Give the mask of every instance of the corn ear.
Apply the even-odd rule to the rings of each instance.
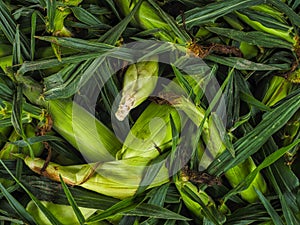
[[[102,161],[110,161],[114,159],[116,153],[122,146],[120,142],[114,134],[102,123],[80,106],[69,99],[61,100],[53,100],[47,101],[42,98],[42,89],[37,83],[28,78],[20,77],[17,78],[24,84],[24,95],[33,103],[47,108],[53,122],[53,129],[66,139],[69,143],[79,150],[83,156],[91,162]]]
[[[61,222],[61,224],[68,225],[80,225],[74,212],[71,206],[67,205],[55,204],[51,202],[44,201],[40,201],[52,214],[57,220]],[[46,225],[52,225],[52,224],[43,213],[32,200],[27,204],[26,209],[34,218],[37,223],[37,224]],[[87,218],[93,214],[98,210],[95,209],[79,207],[80,210],[82,214],[85,218]],[[97,223],[91,223],[94,224],[99,224]]]
[[[44,172],[41,169],[45,162],[43,159],[26,157],[24,160],[25,164],[32,170],[37,173],[47,177],[58,182],[60,181],[59,175],[61,175],[65,183],[71,185],[77,185],[90,190],[109,196],[121,199],[133,196],[138,188],[143,176],[143,171],[147,164],[147,160],[138,157],[122,160],[100,163],[66,166],[62,166],[58,164],[50,162]],[[149,186],[148,188],[150,188],[161,185],[168,182],[168,171],[166,167],[162,167],[155,179]]]
[[[214,202],[211,198],[207,193],[197,188],[194,184],[190,182],[183,172],[180,172],[178,176],[175,177],[175,183],[176,187],[180,194],[183,201],[186,206],[193,214],[196,218],[199,223],[202,220],[205,215],[203,212],[203,209],[199,202],[195,201],[196,200],[191,198],[191,196],[184,190],[188,189],[194,193],[202,202],[206,207],[206,208],[211,210],[215,212],[215,216],[219,218],[224,216],[216,209],[216,207]]]
[[[265,32],[279,37],[291,43],[296,44],[296,41],[292,33],[293,27],[288,26],[287,23],[282,21],[283,17],[281,19],[277,19],[276,15],[274,21],[274,15],[272,14],[270,15],[265,12],[261,12],[256,10],[253,10],[256,8],[240,11],[236,11],[237,16],[243,21],[254,29],[256,30]],[[275,8],[274,11],[276,11]],[[272,19],[269,18],[271,17]]]
[[[176,36],[172,31],[171,27],[165,22],[159,14],[159,12],[150,5],[147,1],[143,1],[143,2],[134,17],[131,23],[133,26],[142,28],[148,30],[152,30],[159,28],[160,31],[154,33],[156,34],[153,34],[161,40],[173,42],[176,38]],[[123,0],[114,0],[114,1],[120,10],[123,15],[127,16],[131,11],[137,3],[137,1]]]
[[[204,121],[202,136],[208,150],[201,154],[201,151],[198,156],[202,155],[200,162],[200,167],[205,169],[219,154],[226,150],[226,149],[220,136],[220,134],[213,121],[213,120],[211,115],[208,120]],[[172,101],[172,105],[177,108],[181,110],[199,127],[205,115],[205,110],[197,106],[193,103],[183,96],[179,96],[179,97]],[[249,158],[243,163],[229,170],[225,175],[233,187],[234,187],[244,179],[250,172],[256,168],[255,164],[251,158]],[[259,173],[254,180],[250,186],[245,190],[240,193],[242,197],[246,200],[250,202],[254,202],[258,199],[257,195],[254,189],[254,187],[258,189],[263,193],[267,192],[267,187],[265,181],[260,173]],[[237,175],[239,176],[232,176]]]
[[[118,152],[117,157],[118,159],[122,159],[134,157],[138,156],[152,159],[158,156],[159,154],[172,145],[172,130],[170,122],[170,117],[171,115],[175,123],[176,128],[180,131],[180,117],[176,109],[171,106],[167,105],[160,105],[155,103],[151,103],[143,112],[137,120],[126,138],[122,149]]]
[[[213,159],[226,150],[226,148],[223,143],[218,130],[215,125],[211,116],[209,119],[209,128],[208,132],[204,132],[203,138],[208,147],[209,153],[212,157],[209,161],[213,160]],[[256,167],[256,166],[251,156],[242,163],[236,166],[225,172],[225,176],[231,185],[235,187],[247,177]],[[267,193],[267,185],[261,173],[258,173],[253,181],[248,188],[240,192],[241,197],[248,202],[252,203],[258,200],[258,197],[256,193],[254,188],[258,189],[263,193]]]
[[[269,5],[265,4],[263,4],[259,5],[251,6],[250,8],[258,12],[262,12],[268,15],[269,16],[271,16],[282,23],[285,24],[287,23],[284,14],[273,7]]]
[[[157,82],[159,66],[157,57],[152,57],[151,61],[143,62],[139,62],[135,64],[130,65],[125,73],[124,78],[122,96],[117,112],[115,114],[117,119],[121,121],[125,119],[125,118],[131,110],[141,104],[151,94],[155,87]]]
[[[251,172],[257,168],[252,158],[251,157],[247,159],[242,163],[234,167],[226,172],[225,175],[231,186],[235,187],[247,177]],[[267,185],[264,179],[260,173],[258,173],[249,187],[241,192],[240,194],[243,199],[251,203],[255,202],[259,199],[256,193],[254,188],[259,189],[262,193],[266,193],[268,189],[267,190]]]

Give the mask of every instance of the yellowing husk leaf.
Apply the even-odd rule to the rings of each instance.
[[[26,157],[24,161],[29,168],[35,172],[58,182],[60,181],[59,175],[61,175],[65,183],[71,185],[77,185],[90,190],[109,196],[121,199],[133,196],[138,188],[142,178],[144,170],[149,160],[145,160],[137,157],[128,159],[101,163],[66,166],[62,166],[58,164],[50,162],[45,171],[41,172],[41,169],[45,162],[43,159]],[[148,188],[161,185],[168,182],[168,173],[167,168],[163,166],[154,180],[149,186]]]

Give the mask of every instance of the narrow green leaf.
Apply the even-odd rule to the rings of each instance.
[[[13,17],[10,12],[10,11],[3,1],[4,0],[0,0],[0,25],[1,29],[5,36],[11,44],[14,44],[14,42],[16,35],[17,25],[13,18]],[[30,60],[30,46],[28,41],[25,35],[21,32],[19,32],[21,49],[22,49],[22,56],[26,59]]]
[[[218,114],[214,112],[211,113],[211,114],[214,125],[215,125],[218,132],[219,133],[222,135],[222,141],[225,146],[232,156],[233,157],[235,157],[235,151],[229,135],[226,130],[224,125],[223,122]]]
[[[93,26],[102,25],[102,26],[104,25],[99,19],[89,12],[83,8],[81,7],[71,7],[71,9],[75,17],[80,21],[88,25]],[[109,28],[111,27],[107,25],[107,28]]]
[[[56,6],[56,0],[46,0],[47,17],[48,23],[48,30],[51,32],[53,32],[55,28],[55,22]]]
[[[287,122],[294,114],[300,107],[300,96],[299,91],[293,93],[291,98],[288,99],[280,105],[264,115],[263,119],[253,130],[243,137],[234,143],[234,147],[236,151],[236,157],[232,158],[230,154],[226,151],[222,153],[212,162],[208,168],[208,173],[213,174],[219,176],[224,172],[242,162],[261,148],[267,141],[271,136],[287,123]]]
[[[148,204],[156,205],[159,206],[163,207],[165,202],[165,200],[170,184],[171,183],[167,183],[163,185],[156,188],[153,188],[147,195],[147,197],[150,197],[150,201],[149,199]]]
[[[194,100],[195,98],[195,94],[193,93],[193,89],[187,80],[177,67],[175,65],[171,65],[174,73],[176,77],[177,78],[179,83],[181,86],[191,98],[192,99]]]
[[[287,201],[284,195],[279,195],[279,198],[281,203],[283,214],[287,225],[288,224],[299,224],[299,218],[298,220],[295,214],[294,216],[294,212],[291,209],[289,205],[288,206]]]
[[[122,20],[115,26],[105,33],[99,40],[101,42],[103,42],[108,44],[115,45],[119,38],[126,28],[129,23],[132,19],[136,12],[142,4],[143,0],[139,0],[139,1],[135,6],[131,12]]]
[[[23,89],[21,84],[20,83],[17,87],[16,85],[16,90],[13,96],[13,109],[11,118],[12,124],[14,127],[17,133],[22,137],[25,137],[24,132],[22,124],[22,120],[23,102]]]
[[[185,13],[185,25],[189,28],[194,27],[192,26],[197,26],[211,22],[213,22],[220,17],[225,15],[235,10],[247,8],[251,6],[260,4],[264,3],[264,0],[228,0],[226,1],[221,1],[212,3],[200,8],[198,7],[192,9],[186,12]],[[177,21],[182,22],[182,18],[178,16]]]
[[[191,39],[185,30],[181,29],[180,30],[178,26],[175,22],[172,17],[171,17],[163,10],[159,6],[155,1],[151,0],[149,0],[150,4],[158,11],[161,16],[170,27],[173,33],[174,31],[175,35],[175,36],[179,38],[179,43],[184,44],[185,44],[190,41],[191,41]],[[170,42],[174,42],[176,40],[169,40]]]
[[[285,147],[283,147],[266,157],[262,163],[260,163],[258,167],[254,170],[240,183],[234,188],[227,193],[224,197],[224,201],[226,201],[232,196],[248,188],[251,184],[259,172],[267,167],[268,167],[274,163],[280,158],[286,154],[286,152],[287,152],[295,146],[300,143],[300,140],[298,140],[293,143]]]
[[[180,167],[182,166],[178,165],[178,161],[177,155],[178,157],[178,150],[181,149],[177,147],[177,146],[179,142],[179,133],[175,125],[174,119],[173,118],[171,114],[170,115],[170,122],[172,133],[172,148],[169,157],[168,166],[169,171],[169,175],[171,176],[175,173],[173,172],[177,172]]]
[[[254,188],[260,200],[263,204],[267,211],[271,217],[273,221],[274,225],[284,225],[284,224],[281,218],[277,213],[275,209],[274,209],[270,203],[264,196],[260,191],[255,188]]]
[[[140,205],[143,200],[144,199],[140,197],[138,198],[128,198],[121,201],[117,203],[111,207],[104,211],[87,219],[86,223],[89,224],[95,222],[101,221],[115,215],[122,213],[124,213],[136,208],[139,204]]]
[[[26,210],[21,203],[20,203],[6,190],[4,186],[0,183],[0,188],[3,194],[8,201],[11,206],[16,212],[20,217],[28,223],[33,225],[36,224],[35,220],[33,218]]]
[[[289,68],[285,68],[285,64],[281,65],[280,64],[272,65],[263,64],[254,62],[243,58],[235,57],[228,57],[212,55],[209,55],[204,58],[207,60],[208,60],[237,69],[238,70],[246,70],[263,71],[268,70],[266,71],[275,70],[287,69]]]
[[[60,174],[59,177],[60,175],[60,180],[64,191],[70,205],[71,205],[75,215],[76,215],[77,218],[79,223],[82,224],[85,222],[85,219],[79,208],[70,191],[65,183],[62,178]]]
[[[247,42],[247,43],[252,45],[256,45],[260,47],[275,48],[284,48],[292,50],[291,49],[293,48],[292,44],[282,39],[270,34],[264,32],[258,31],[252,31],[248,32],[240,31],[233,29],[217,27],[206,27],[208,30],[219,35],[227,37],[231,39],[236,40],[242,42]]]
[[[57,44],[62,47],[65,47],[74,49],[79,51],[90,52],[96,52],[103,53],[115,48],[114,46],[107,44],[98,42],[91,40],[85,40],[77,38],[64,37],[44,36],[36,36],[37,39],[45,41],[52,43]]]
[[[113,12],[119,20],[122,20],[119,14],[115,4],[113,0],[105,0],[105,1],[109,6]]]
[[[74,64],[77,63],[84,61],[88,59],[93,59],[98,57],[102,54],[100,53],[89,53],[91,54],[87,54],[72,56],[66,57],[59,61],[57,59],[53,59],[36,61],[28,62],[30,61],[25,61],[21,66],[17,73],[19,74],[17,75],[23,75],[27,72],[31,71],[40,70],[51,68],[58,66],[67,64],[72,63]]]
[[[157,205],[147,204],[144,203],[140,205],[135,209],[131,211],[127,211],[121,214],[127,215],[142,216],[153,218],[164,219],[172,219],[176,220],[189,221],[190,219],[179,214],[171,211],[163,207],[155,206]]]
[[[17,25],[16,28],[15,39],[13,45],[13,65],[17,65],[21,63],[22,62],[21,49],[20,33],[19,29],[19,25]]]
[[[55,136],[47,135],[43,135],[45,136],[36,136],[29,138],[26,139],[26,141],[22,140],[15,141],[10,143],[18,146],[21,147],[25,147],[29,144],[31,145],[36,143],[52,141],[56,141],[60,142],[64,140],[60,138]]]
[[[11,218],[4,216],[0,216],[0,221],[8,221],[13,223],[14,224],[22,224],[23,225],[24,223],[25,222],[17,219]]]
[[[37,22],[37,14],[35,10],[32,14],[31,19],[31,46],[30,44],[31,48],[30,48],[31,50],[31,60],[34,60],[35,54],[35,37]]]
[[[254,106],[263,111],[271,111],[271,108],[267,106],[263,103],[258,100],[251,95],[248,94],[242,91],[240,91],[240,96],[241,100],[242,100],[250,105]]]
[[[300,16],[291,8],[285,3],[281,1],[273,0],[267,0],[267,2],[273,5],[280,10],[280,11],[285,13],[288,17],[294,26],[299,27],[300,25]]]
[[[204,202],[192,191],[188,186],[184,186],[182,189],[183,192],[192,200],[198,203],[199,203],[202,208],[202,211],[205,217],[206,217],[213,222],[215,223],[213,224],[219,225],[223,223],[225,219],[222,215],[221,219],[220,217],[217,217],[221,214],[216,214],[215,209],[212,208],[212,206],[208,206],[204,204]]]
[[[55,217],[40,201],[24,186],[11,172],[6,166],[2,160],[0,158],[0,164],[2,164],[2,165],[8,173],[19,185],[29,196],[34,202],[38,207],[44,214],[50,222],[54,225],[62,225]]]

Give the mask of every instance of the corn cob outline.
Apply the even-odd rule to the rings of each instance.
[[[122,96],[117,112],[115,114],[116,118],[121,121],[125,119],[131,109],[135,108],[148,98],[149,95],[151,94],[155,87],[157,82],[159,66],[157,60],[158,62],[158,56],[154,56],[147,62],[145,61],[130,65],[125,73],[123,85]],[[142,85],[146,83],[148,85]]]
[[[42,90],[40,85],[28,77],[18,76],[19,82],[24,83],[24,95],[33,103],[39,105],[48,109],[53,121],[53,128],[84,155],[90,162],[95,161],[109,161],[115,158],[113,156],[115,153],[116,149],[120,149],[121,145],[117,138],[113,134],[106,126],[96,119],[89,113],[77,104],[68,99],[66,100],[59,100],[47,101],[42,98]],[[84,129],[89,124],[94,124],[93,130]],[[74,130],[77,130],[77,137]],[[72,112],[76,111],[76,115]],[[101,132],[101,136],[97,135]]]
[[[52,180],[59,182],[60,180],[59,175],[61,175],[65,183],[72,186],[76,185],[105,195],[121,199],[133,196],[138,188],[143,174],[143,169],[148,163],[142,160],[137,157],[124,160],[120,160],[102,163],[86,164],[68,166],[64,166],[51,162],[49,163],[47,168],[42,172],[41,169],[45,163],[45,159],[25,157],[24,160],[25,164],[33,171],[49,178]],[[154,181],[147,187],[150,188],[161,185],[169,181],[169,175],[166,167],[162,166]],[[96,172],[91,175],[90,170],[95,170]],[[111,173],[113,169],[115,172]]]

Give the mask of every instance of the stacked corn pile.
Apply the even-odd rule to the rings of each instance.
[[[300,224],[298,149],[299,145],[300,70],[299,63],[300,52],[299,35],[300,18],[299,13],[300,1],[262,0],[194,1],[116,0],[97,1],[91,0],[48,0],[8,1],[0,0],[0,190],[0,219],[3,224],[230,224]]]

